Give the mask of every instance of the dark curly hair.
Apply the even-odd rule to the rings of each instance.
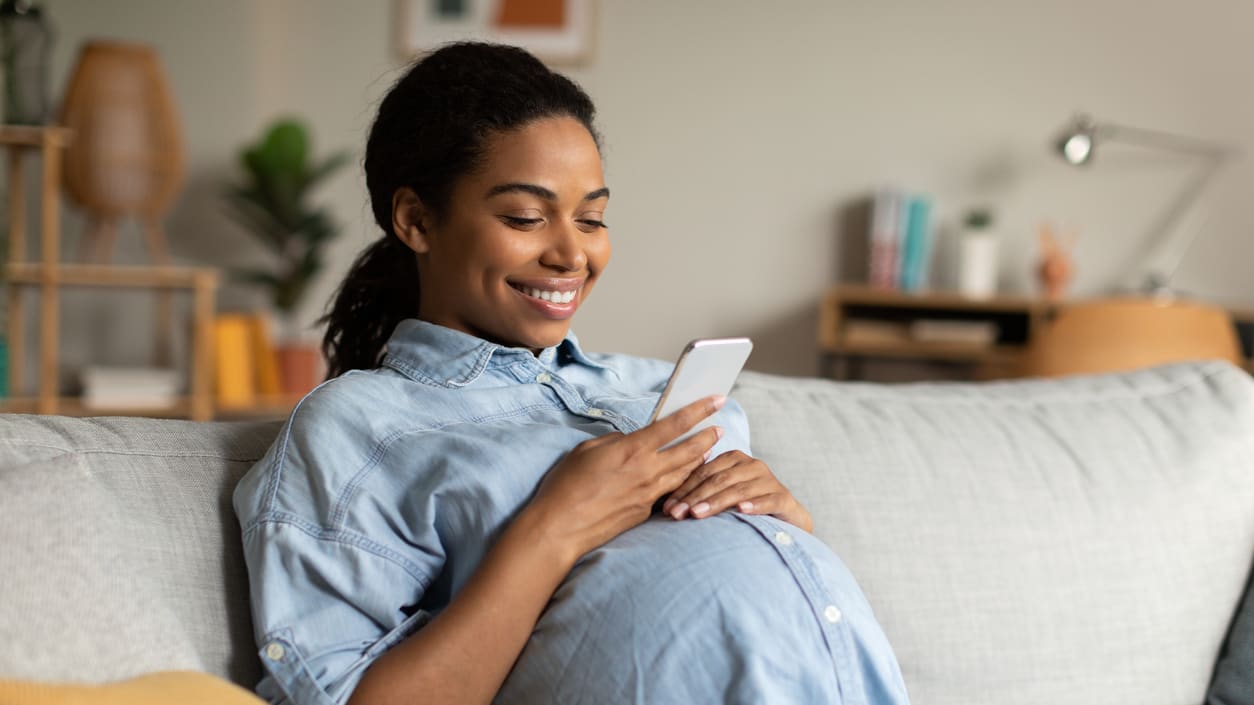
[[[359,253],[319,322],[328,324],[321,346],[328,362],[328,380],[350,370],[377,368],[385,344],[398,322],[418,314],[419,278],[415,255],[392,231],[392,205],[394,193],[405,186],[413,190],[436,219],[442,216],[456,180],[476,170],[484,158],[485,141],[494,134],[517,129],[539,119],[558,116],[574,117],[586,127],[600,146],[600,140],[593,124],[595,109],[589,96],[573,81],[552,71],[524,49],[498,44],[468,42],[445,45],[414,63],[382,99],[366,145],[364,168],[373,214],[384,235]]]

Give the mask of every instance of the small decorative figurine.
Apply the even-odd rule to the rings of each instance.
[[[1057,300],[1063,298],[1074,274],[1074,265],[1072,251],[1077,237],[1076,233],[1072,232],[1061,238],[1050,224],[1042,224],[1039,233],[1040,251],[1038,269],[1038,277],[1045,297],[1050,300]]]

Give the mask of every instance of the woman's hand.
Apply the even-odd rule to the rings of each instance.
[[[524,511],[543,526],[543,537],[555,541],[571,565],[581,556],[648,518],[657,499],[680,486],[684,479],[702,464],[723,433],[720,427],[707,428],[669,449],[663,447],[721,408],[725,397],[710,397],[698,401],[631,434],[613,433],[580,443],[545,476],[536,495]]]
[[[695,470],[663,505],[663,510],[677,520],[691,515],[697,518],[704,518],[734,507],[744,514],[771,514],[810,533],[813,528],[811,516],[774,475],[765,463],[740,451],[729,451],[718,456]]]

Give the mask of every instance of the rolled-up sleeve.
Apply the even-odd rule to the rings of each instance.
[[[416,565],[400,560],[388,549],[352,532],[323,530],[292,517],[277,516],[258,522],[244,532],[244,546],[249,568],[254,623],[260,658],[266,674],[257,692],[271,702],[298,705],[327,705],[346,702],[369,665],[380,655],[424,625],[430,616],[416,607],[430,579]]]

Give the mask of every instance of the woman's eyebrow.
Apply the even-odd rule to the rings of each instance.
[[[538,185],[519,182],[511,182],[493,186],[484,197],[488,198],[505,193],[518,192],[527,193],[549,201],[559,200],[557,194],[551,190]],[[587,193],[583,198],[584,202],[608,197],[610,192],[607,186]]]

